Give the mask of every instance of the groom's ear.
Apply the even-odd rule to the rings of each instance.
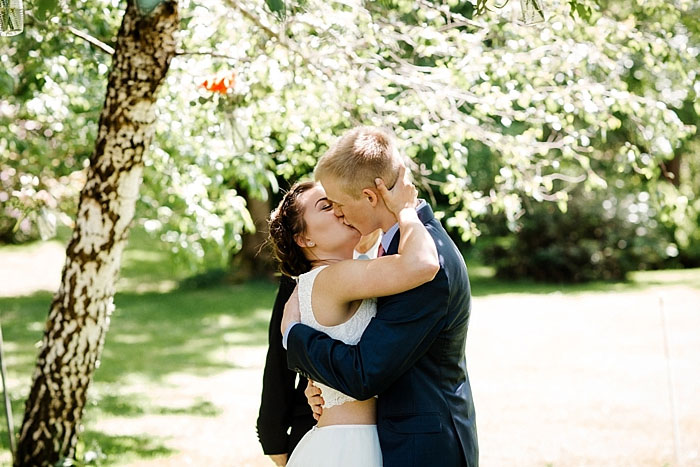
[[[368,200],[372,207],[376,207],[379,199],[379,196],[377,192],[369,188],[365,188],[362,192],[363,197],[364,197]]]

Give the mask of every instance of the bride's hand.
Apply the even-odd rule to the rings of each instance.
[[[397,180],[394,186],[391,190],[387,189],[384,182],[381,178],[376,178],[375,182],[378,192],[383,199],[389,211],[398,217],[399,212],[403,209],[410,208],[415,208],[417,201],[417,190],[408,178],[405,166],[402,165],[399,170]]]

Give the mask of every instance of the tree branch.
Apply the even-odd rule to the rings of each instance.
[[[71,33],[76,36],[82,39],[101,50],[110,55],[114,54],[114,48],[85,32],[79,30],[71,26],[67,26],[65,28]],[[63,26],[58,26],[63,29]]]
[[[300,57],[305,65],[315,69],[332,81],[333,77],[324,68],[313,63],[302,51],[295,47],[283,37],[265,25],[253,14],[247,10],[236,0],[226,0],[226,3],[239,12],[264,32],[269,37],[277,41],[281,45]]]
[[[48,23],[37,19],[31,12],[25,12],[25,15],[41,26],[46,27],[55,27],[62,31],[66,31],[83,40],[89,43],[98,49],[110,55],[114,54],[114,48],[103,42],[93,36],[70,25],[66,26],[59,24]]]
[[[217,58],[221,58],[229,60],[233,60],[239,62],[248,62],[251,60],[247,57],[235,57],[228,55],[217,53],[213,51],[209,50],[194,51],[182,50],[178,50],[175,54],[175,56],[200,55],[205,55]]]
[[[244,8],[237,1],[233,0],[226,0],[227,3],[232,7],[237,10],[245,17],[252,22],[259,28],[263,30],[270,38],[274,38],[280,42],[282,42],[278,34],[271,29],[260,21],[261,20]]]

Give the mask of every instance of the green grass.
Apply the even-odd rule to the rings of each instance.
[[[81,437],[78,446],[78,459],[84,459],[85,465],[113,465],[118,458],[118,463],[123,464],[142,459],[164,457],[174,453],[173,449],[167,447],[159,436],[126,436],[112,435],[96,431],[86,430]],[[90,457],[95,459],[91,461]]]
[[[134,230],[123,258],[121,276],[115,301],[116,305],[101,361],[88,395],[88,404],[85,414],[85,431],[81,437],[81,452],[98,452],[101,465],[123,465],[135,460],[171,455],[172,451],[158,435],[124,436],[101,432],[93,428],[95,421],[107,417],[126,417],[186,415],[209,417],[218,415],[221,411],[210,401],[198,399],[186,406],[170,406],[149,396],[154,388],[163,385],[167,376],[176,373],[207,376],[232,368],[233,364],[224,357],[237,347],[266,345],[268,320],[276,289],[274,283],[254,282],[232,286],[218,285],[198,289],[178,286],[192,271],[174,260],[173,256],[140,231]],[[43,292],[29,296],[0,298],[0,320],[5,341],[5,361],[8,371],[15,426],[19,428],[37,352],[37,343],[41,340],[52,294]],[[534,294],[632,291],[659,285],[683,285],[700,289],[700,270],[659,271],[634,273],[628,282],[569,285],[547,284],[524,281],[502,281],[494,279],[491,268],[470,264],[472,291],[475,297],[507,293]],[[0,423],[0,457],[8,452],[6,426]],[[4,251],[37,248],[36,244],[0,248],[0,263]],[[136,382],[141,393],[123,393],[123,386]]]
[[[232,368],[233,364],[225,358],[234,347],[266,345],[269,316],[276,291],[276,284],[261,281],[229,286],[216,286],[204,289],[177,288],[178,284],[190,271],[177,264],[167,251],[160,249],[144,234],[136,231],[125,254],[113,313],[100,364],[90,388],[84,422],[86,429],[81,438],[81,451],[102,452],[101,465],[126,464],[134,460],[168,455],[173,453],[158,436],[119,436],[90,429],[94,421],[107,417],[138,417],[146,415],[189,415],[206,417],[217,416],[221,411],[211,401],[200,399],[193,400],[190,405],[171,407],[151,398],[149,388],[161,386],[168,375],[175,373],[206,376]],[[20,426],[35,361],[52,297],[52,293],[42,292],[28,296],[0,298],[0,317],[5,345],[5,356],[16,431]],[[7,458],[8,448],[6,423],[0,423],[0,458]],[[135,381],[142,390],[141,394],[123,393],[122,386]],[[23,247],[31,250],[38,245],[33,244]],[[13,246],[12,252],[22,247]]]
[[[480,265],[468,265],[472,294],[476,297],[500,294],[549,294],[554,293],[575,294],[595,292],[604,293],[618,293],[636,291],[656,286],[682,285],[700,290],[700,269],[694,269],[633,272],[627,281],[621,282],[596,282],[577,284],[567,284],[547,283],[524,280],[511,281],[495,279],[493,268]]]
[[[129,417],[151,414],[163,415],[187,414],[210,417],[220,412],[210,401],[198,400],[188,407],[167,407],[150,400],[148,386],[163,384],[163,378],[172,373],[183,373],[206,376],[233,367],[221,356],[234,346],[266,345],[267,339],[267,326],[276,288],[274,284],[263,282],[252,282],[244,285],[198,290],[176,290],[164,293],[118,293],[115,299],[116,305],[99,367],[90,390],[86,419],[87,431],[82,438],[87,446],[92,439],[97,440],[103,452],[114,462],[124,462],[127,458],[113,457],[118,453],[128,454],[134,445],[144,453],[165,453],[164,449],[152,447],[147,440],[128,439],[90,432],[90,421],[103,415]],[[16,382],[10,394],[13,402],[25,399],[51,298],[49,293],[39,293],[28,297],[0,298],[0,319],[2,323],[9,380]],[[120,394],[120,382],[139,381],[144,390],[143,397]],[[16,402],[13,406],[16,427],[20,425],[24,405]],[[0,447],[7,449],[5,423],[0,429]]]

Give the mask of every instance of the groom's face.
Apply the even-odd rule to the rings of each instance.
[[[345,191],[343,185],[333,178],[330,177],[320,181],[324,188],[327,197],[333,204],[334,212],[336,216],[342,219],[344,223],[356,229],[363,235],[368,235],[378,228],[377,222],[374,218],[373,205],[364,195],[359,198],[355,198]]]

